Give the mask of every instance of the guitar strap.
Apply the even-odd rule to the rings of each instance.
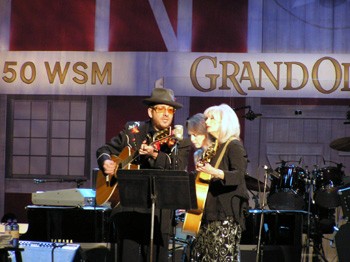
[[[224,154],[226,150],[228,145],[234,138],[235,137],[230,137],[226,142],[223,149],[220,154],[218,159],[217,159],[216,163],[214,167],[217,168],[218,168],[218,167],[220,164],[222,160]]]

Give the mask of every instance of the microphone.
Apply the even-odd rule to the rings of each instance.
[[[261,114],[255,114],[250,108],[247,113],[243,116],[244,118],[251,121],[257,118],[257,117],[261,117],[263,115]]]
[[[184,128],[182,125],[175,125],[173,130],[173,134],[175,138],[179,141],[182,141],[183,140]]]
[[[176,140],[177,141],[175,146],[174,149],[174,167],[173,165],[174,170],[177,170],[178,168],[178,152],[179,142],[183,140],[184,127],[181,125],[174,125],[174,130],[173,128],[172,134]]]

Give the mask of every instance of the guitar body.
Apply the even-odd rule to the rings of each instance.
[[[211,175],[200,171],[197,175],[195,182],[195,186],[197,201],[197,209],[193,210],[188,210],[185,215],[182,231],[195,236],[197,235],[200,228],[201,222],[203,215],[206,200],[209,189],[209,183],[211,179]],[[208,148],[205,152],[204,156],[200,162],[206,163],[204,162],[209,162],[211,158],[215,155],[218,146],[218,142],[216,139]]]
[[[195,236],[197,235],[200,228],[201,222],[203,215],[203,213],[201,212],[197,214],[197,213],[188,211],[187,213],[186,211],[185,218],[183,224],[182,230],[183,232],[188,234],[189,235]]]
[[[119,165],[124,169],[139,169],[139,166],[137,165],[130,164],[128,160],[126,164],[123,164],[124,161],[129,159],[135,152],[129,147],[125,147],[119,155],[120,156],[111,156],[111,160],[112,160],[118,165],[113,176],[109,176],[109,182],[107,182],[106,177],[101,170],[98,171],[96,179],[96,205],[103,205],[107,202],[110,202],[112,209],[120,202],[118,186],[117,177],[117,172]]]
[[[201,172],[196,177],[195,185],[197,201],[197,209],[193,210],[190,210],[186,212],[184,221],[182,231],[188,233],[192,235],[196,235],[198,232],[200,227],[204,209],[208,191],[209,189],[209,183],[211,176],[208,174]]]

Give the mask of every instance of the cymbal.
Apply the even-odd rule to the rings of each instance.
[[[350,152],[350,137],[345,137],[337,139],[336,139],[331,142],[330,145],[331,148],[337,150],[337,151],[341,151]]]
[[[259,187],[260,187],[260,191],[263,191],[264,189],[264,183],[260,181],[255,178],[248,175],[245,175],[245,179],[247,187],[248,190],[257,191],[259,191]],[[270,189],[268,185],[266,187],[266,191],[269,191]]]

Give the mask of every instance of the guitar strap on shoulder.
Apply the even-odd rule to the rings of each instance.
[[[217,159],[216,163],[214,167],[217,168],[218,168],[218,167],[220,164],[222,160],[224,154],[226,150],[228,145],[234,138],[232,137],[230,137],[226,142],[223,149],[220,154],[218,159]]]

